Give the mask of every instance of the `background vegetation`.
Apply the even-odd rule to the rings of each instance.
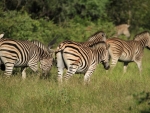
[[[149,113],[150,111],[149,101],[150,89],[150,79],[149,75],[150,71],[149,62],[150,53],[149,50],[145,50],[143,61],[143,70],[142,77],[139,76],[137,67],[134,62],[130,64],[127,72],[124,76],[122,73],[122,63],[119,63],[113,72],[106,74],[105,71],[101,65],[99,65],[93,75],[89,86],[83,86],[83,75],[75,75],[70,79],[68,84],[58,85],[56,81],[57,74],[57,70],[55,66],[53,68],[50,72],[50,77],[45,80],[39,79],[39,77],[28,68],[28,78],[24,81],[21,80],[19,69],[14,70],[14,76],[10,79],[3,78],[3,71],[0,75],[0,112],[5,113],[9,112],[14,113],[19,112],[30,113],[28,112],[63,113],[131,113]],[[131,38],[138,33],[150,29],[149,19],[150,17],[150,0],[85,0],[0,0],[0,33],[5,33],[4,37],[22,40],[31,40],[35,39],[47,44],[54,38],[58,38],[55,44],[55,48],[59,42],[66,40],[83,41],[87,40],[89,36],[99,30],[106,32],[108,38],[112,36],[115,33],[114,26],[119,24],[126,23],[130,24]]]

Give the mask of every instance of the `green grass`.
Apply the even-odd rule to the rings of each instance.
[[[77,75],[77,74],[70,78],[69,83],[60,85],[56,82],[57,74],[57,69],[53,68],[51,71],[51,75],[48,79],[44,80],[39,78],[35,73],[28,73],[27,79],[23,81],[19,72],[10,78],[9,79],[2,76],[3,75],[1,72],[0,81],[0,113],[150,113],[149,97],[150,87],[150,64],[149,66],[150,51],[145,50],[143,61],[143,66],[142,77],[140,77],[137,67],[135,63],[130,63],[126,74],[123,75],[123,64],[119,62],[113,71],[106,74],[105,70],[103,69],[102,65],[99,65],[91,78],[91,83],[87,86],[83,85],[83,75]]]

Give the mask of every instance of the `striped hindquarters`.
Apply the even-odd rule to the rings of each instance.
[[[57,48],[56,55],[57,59],[58,75],[58,80],[61,81],[62,81],[63,69],[65,68],[67,69],[67,73],[65,77],[67,79],[71,76],[76,73],[84,73],[85,75],[85,81],[89,81],[87,80],[89,79],[91,74],[93,73],[95,69],[97,64],[103,62],[105,63],[102,65],[106,65],[107,63],[107,66],[103,66],[108,69],[109,65],[108,62],[108,56],[109,56],[106,45],[105,43],[103,46],[92,48],[94,49],[87,47],[83,46],[80,44],[76,42],[68,41],[64,41],[66,42],[62,42]]]

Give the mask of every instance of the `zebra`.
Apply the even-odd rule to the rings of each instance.
[[[79,43],[71,41],[65,41],[61,43],[60,43],[58,47],[57,48],[56,52],[56,56],[58,72],[58,82],[62,83],[63,69],[66,68],[67,70],[67,72],[65,76],[64,75],[65,80],[68,80],[70,76],[71,76],[76,73],[83,73],[84,75],[84,83],[89,83],[90,79],[90,77],[94,71],[97,65],[97,64],[102,63],[105,69],[107,70],[109,69],[109,65],[108,56],[109,56],[108,52],[108,48],[105,42],[101,42],[97,44],[93,44],[94,48],[89,48],[91,47],[84,46]]]
[[[2,62],[5,66],[5,72],[4,74],[9,77],[12,75],[13,68],[16,67],[21,67],[22,74],[22,78],[25,79],[26,77],[26,67],[30,67],[35,73],[38,69],[38,62],[40,62],[40,67],[45,73],[50,70],[51,66],[52,59],[48,52],[45,51],[41,48],[29,41],[17,40],[10,39],[6,38],[2,38],[1,40],[0,38],[0,56],[1,64]]]
[[[129,39],[130,35],[130,33],[129,29],[130,25],[126,24],[121,24],[116,26],[115,25],[116,35],[115,36],[117,37],[123,34],[124,35]]]
[[[142,60],[144,52],[144,48],[146,47],[150,48],[150,36],[149,32],[145,31],[144,32],[137,34],[134,38],[134,40],[127,41],[117,38],[110,38],[106,40],[106,43],[110,46],[108,50],[111,58],[111,67],[115,67],[118,61],[120,61],[124,63],[124,72],[125,74],[127,69],[128,63],[133,62],[135,62],[137,65],[141,76],[142,66]],[[89,40],[91,41],[90,38]]]

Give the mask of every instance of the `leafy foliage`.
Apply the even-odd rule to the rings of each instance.
[[[120,0],[119,2],[116,0],[110,0],[109,5],[107,7],[107,13],[109,17],[115,24],[119,24],[126,23],[130,24],[132,28],[133,29],[141,27],[146,28],[150,28],[149,21],[150,16],[148,15],[150,15],[150,11],[149,7],[150,5],[150,1],[146,0]]]

